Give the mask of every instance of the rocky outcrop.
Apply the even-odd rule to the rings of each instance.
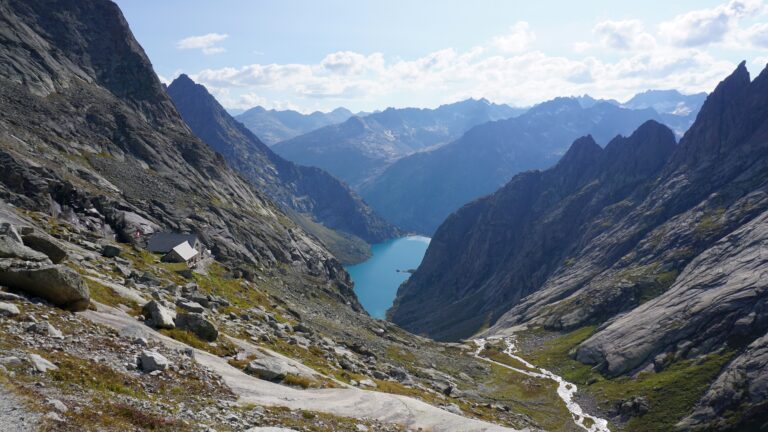
[[[214,324],[199,313],[184,313],[176,316],[175,323],[178,328],[190,331],[205,341],[212,342],[217,340],[219,334],[218,330]]]
[[[684,430],[759,430],[762,425],[768,423],[768,374],[768,333],[752,342],[742,354],[729,364],[707,391],[692,414],[682,421],[677,427]],[[726,410],[737,414],[725,416]]]
[[[344,184],[320,169],[297,165],[278,156],[243,125],[230,116],[226,111],[203,86],[195,83],[187,75],[180,75],[168,88],[168,92],[185,121],[196,134],[216,151],[223,155],[227,162],[249,180],[253,185],[266,192],[272,200],[290,212],[310,215],[316,221],[332,229],[341,231],[361,238],[367,242],[375,243],[396,236],[399,231],[382,219],[358,196]]]
[[[698,362],[715,353],[733,353],[735,360],[723,370],[696,410],[680,427],[721,428],[715,417],[729,409],[741,414],[750,427],[766,420],[757,412],[765,406],[759,348],[768,326],[768,280],[766,250],[768,219],[768,68],[752,81],[743,63],[708,96],[695,122],[677,146],[660,159],[654,134],[635,132],[635,146],[609,144],[601,154],[616,153],[615,163],[600,162],[599,151],[586,140],[575,143],[558,165],[548,171],[521,174],[494,195],[470,204],[449,218],[436,234],[421,267],[401,289],[391,316],[410,329],[445,338],[466,337],[489,323],[487,334],[498,335],[524,324],[558,330],[570,330],[591,324],[597,325],[595,333],[574,350],[575,358],[612,377],[644,371],[660,371],[683,359]],[[415,312],[419,306],[430,311],[429,318],[422,318]],[[546,188],[541,186],[546,178],[558,179]],[[742,427],[722,424],[722,430]]]
[[[29,295],[42,298],[57,306],[74,311],[81,311],[86,309],[90,303],[90,295],[89,290],[79,274],[68,268],[60,265],[43,265],[28,263],[15,263],[0,262],[0,284],[16,290],[22,291]]]
[[[67,253],[57,242],[43,235],[32,233],[21,237],[24,245],[30,248],[46,255],[54,264],[58,264],[67,258]]]
[[[522,173],[494,195],[471,203],[449,218],[437,232],[418,271],[401,288],[389,316],[393,321],[415,333],[426,333],[438,339],[456,339],[470,336],[485,324],[494,322],[513,305],[536,290],[539,284],[567,260],[570,250],[598,234],[597,230],[572,230],[573,225],[588,224],[600,225],[602,213],[611,210],[658,173],[675,149],[674,137],[669,129],[655,122],[647,122],[628,138],[616,138],[603,149],[590,137],[577,140],[556,166],[547,171]],[[425,307],[433,312],[427,315],[421,312]]]
[[[579,347],[576,358],[584,363],[599,364],[610,376],[626,373],[651,361],[659,354],[668,353],[679,358],[695,357],[699,354],[727,347],[728,343],[739,339],[750,340],[768,331],[768,256],[764,247],[768,242],[768,212],[765,212],[733,233],[723,238],[693,260],[665,293],[618,318]]]
[[[197,233],[205,245],[221,260],[261,269],[285,268],[308,289],[330,290],[354,308],[359,308],[341,264],[326,249],[287,218],[268,198],[227,167],[224,160],[189,131],[154,73],[150,63],[115,4],[106,0],[49,2],[42,0],[19,2],[0,0],[0,100],[5,108],[0,115],[0,198],[17,206],[50,214],[95,237],[142,244],[148,234],[159,229]]]
[[[176,326],[175,321],[176,317],[176,312],[164,306],[154,299],[144,305],[142,308],[142,314],[145,319],[145,323],[151,327],[161,329],[174,329]]]

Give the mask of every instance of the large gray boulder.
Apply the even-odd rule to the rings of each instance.
[[[73,311],[83,311],[90,305],[90,294],[87,286],[79,274],[65,266],[35,263],[26,263],[15,260],[0,260],[0,284],[46,300],[55,305]]]
[[[55,264],[62,262],[68,256],[65,250],[56,242],[44,236],[34,233],[26,235],[23,235],[22,238],[24,245],[34,250],[44,254]]]
[[[22,242],[16,240],[14,236],[9,236],[0,234],[0,259],[18,259],[26,261],[41,262],[48,262],[49,260],[47,255],[24,245]]]
[[[9,317],[16,316],[20,314],[18,307],[13,304],[4,302],[0,302],[0,317]]]
[[[144,372],[148,373],[165,370],[170,364],[169,360],[164,356],[154,351],[145,350],[137,357],[137,366]]]
[[[260,378],[271,381],[282,381],[288,374],[304,376],[305,374],[300,370],[286,361],[276,357],[264,357],[252,361],[246,366],[245,371]]]
[[[164,329],[174,329],[176,326],[174,322],[176,315],[175,311],[165,307],[155,300],[151,300],[142,307],[142,315],[144,316],[146,324],[153,328]]]
[[[211,342],[215,341],[218,337],[218,331],[215,325],[201,314],[195,313],[181,313],[176,318],[175,323],[178,328],[190,331],[202,339]]]

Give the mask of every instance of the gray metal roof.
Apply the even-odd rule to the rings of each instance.
[[[163,232],[159,233],[156,233],[151,236],[148,242],[147,248],[150,252],[157,253],[168,253],[175,247],[186,241],[193,247],[198,240],[198,239],[196,234],[185,234],[169,232]]]

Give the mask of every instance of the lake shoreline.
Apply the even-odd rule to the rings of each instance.
[[[385,319],[386,312],[392,305],[399,287],[419,266],[431,239],[423,236],[411,235],[371,245],[372,256],[361,263],[345,267],[355,285],[354,290],[360,302],[369,314],[376,318]]]

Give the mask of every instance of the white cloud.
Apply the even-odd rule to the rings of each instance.
[[[576,42],[571,45],[571,47],[572,51],[576,53],[582,53],[592,48],[593,46],[591,43],[587,42]]]
[[[742,33],[741,37],[749,43],[759,48],[768,49],[768,23],[763,23],[759,24],[755,24],[747,29]]]
[[[495,47],[502,52],[507,53],[515,53],[525,51],[532,43],[536,37],[535,33],[530,28],[530,24],[524,21],[519,21],[510,27],[510,31],[507,34],[495,37],[492,42]]]
[[[225,51],[224,48],[216,45],[228,38],[228,34],[210,33],[204,35],[187,37],[177,42],[177,49],[200,49],[204,54],[208,55],[220,53]]]
[[[224,106],[232,108],[259,105],[269,107],[312,107],[316,109],[328,109],[342,104],[365,109],[374,109],[391,104],[393,100],[426,100],[451,102],[468,97],[484,98],[519,105],[528,105],[558,96],[588,94],[597,97],[624,100],[638,92],[653,88],[675,88],[684,92],[708,91],[733,70],[736,64],[715,57],[702,48],[670,44],[648,31],[642,22],[635,20],[613,21],[601,21],[593,30],[594,40],[574,42],[571,55],[554,55],[529,48],[536,35],[526,22],[515,23],[510,32],[488,40],[485,44],[461,51],[450,47],[409,59],[387,58],[381,53],[362,53],[351,51],[331,52],[316,63],[257,64],[203,70],[191,75],[198,82],[216,89],[214,93]],[[752,12],[753,7],[734,0],[718,8],[736,17]],[[740,32],[756,45],[761,44],[767,25],[758,24]],[[609,56],[602,56],[602,46],[617,51]]]
[[[341,51],[329,54],[321,61],[320,65],[327,70],[334,73],[338,73],[344,75],[357,75],[365,72],[369,70],[378,70],[382,68],[384,64],[384,56],[380,53],[375,53],[368,56],[349,51]]]
[[[762,0],[730,0],[729,2],[710,9],[695,10],[678,16],[669,21],[660,24],[659,28],[660,34],[666,37],[673,45],[687,47],[703,46],[714,43],[723,42],[731,31],[735,29],[739,19],[759,14],[765,10]]]
[[[621,21],[604,21],[597,24],[593,29],[593,33],[599,37],[602,45],[612,49],[624,51],[629,51],[653,49],[656,44],[654,37],[645,31],[643,23],[638,20],[625,20]]]

